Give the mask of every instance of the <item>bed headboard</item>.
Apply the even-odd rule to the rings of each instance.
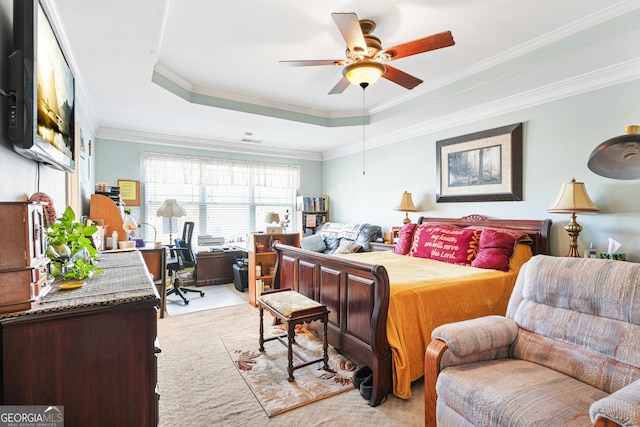
[[[431,222],[451,225],[460,227],[479,226],[493,227],[521,231],[527,233],[533,240],[531,247],[534,255],[542,254],[549,255],[550,250],[549,243],[549,235],[552,221],[550,219],[538,220],[516,220],[490,219],[481,215],[473,214],[459,218],[449,218],[419,217],[418,224]]]

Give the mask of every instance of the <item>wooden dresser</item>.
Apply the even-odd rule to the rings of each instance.
[[[0,395],[0,405],[60,405],[64,407],[65,426],[154,426],[158,425],[157,355],[156,324],[157,310],[160,300],[139,251],[101,253],[99,265],[105,272],[85,282],[82,288],[71,290],[61,290],[59,281],[54,282],[50,291],[35,308],[22,312],[2,314],[0,318],[0,353],[2,365]]]

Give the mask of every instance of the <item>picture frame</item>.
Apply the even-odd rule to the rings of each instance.
[[[87,150],[86,151],[85,144],[85,140],[83,136],[82,128],[79,128],[80,132],[79,131],[80,147],[80,152],[81,156],[84,156]]]
[[[397,243],[399,239],[400,231],[402,227],[398,226],[393,226],[392,225],[391,230],[392,243]]]
[[[140,181],[134,180],[118,180],[118,185],[120,189],[120,193],[122,197],[122,201],[129,206],[140,206]]]
[[[522,122],[505,126],[443,140],[436,142],[436,202],[476,202],[499,201],[519,201],[523,199],[522,162],[523,149]]]

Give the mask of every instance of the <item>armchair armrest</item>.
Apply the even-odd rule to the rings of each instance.
[[[432,339],[425,352],[425,373],[424,377],[425,397],[425,426],[436,426],[436,381],[441,370],[446,367],[478,361],[508,357],[510,347],[518,334],[518,326],[514,321],[506,317],[494,315],[442,325],[434,329],[432,333]]]
[[[626,426],[640,426],[640,379],[636,381],[604,398],[597,401],[592,404],[589,411],[591,420],[595,425],[602,425],[611,426],[615,425]]]
[[[477,355],[482,354],[494,354],[495,350],[509,347],[514,341],[518,334],[518,325],[512,320],[503,316],[492,315],[469,320],[442,325],[433,330],[432,335],[432,339],[438,339],[444,342],[454,357],[458,358],[462,358],[466,356],[475,356],[473,361],[477,361]],[[489,358],[494,358],[494,356],[489,356]],[[469,362],[465,359],[464,363]]]

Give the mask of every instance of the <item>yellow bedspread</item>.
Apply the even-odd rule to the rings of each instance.
[[[391,252],[372,252],[344,255],[346,257],[370,264],[384,265],[388,273],[390,285],[390,299],[387,324],[387,335],[393,357],[393,393],[400,398],[408,399],[411,395],[411,383],[424,375],[424,355],[426,347],[431,340],[431,333],[434,328],[442,324],[493,314],[504,315],[519,269],[532,255],[530,245],[519,244],[511,261],[509,272],[461,266],[431,260],[398,255]]]

